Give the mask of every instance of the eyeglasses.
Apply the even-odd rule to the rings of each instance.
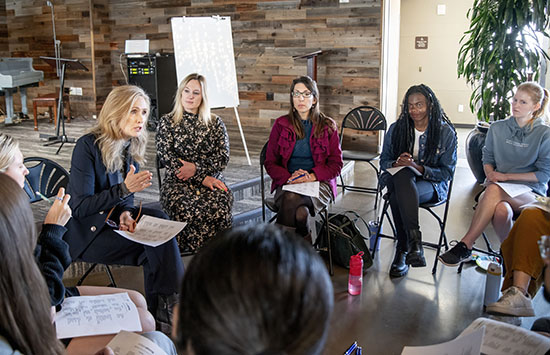
[[[309,91],[303,92],[298,91],[294,91],[290,94],[295,98],[302,97],[306,98],[310,98],[312,96],[312,92],[307,92]]]
[[[109,218],[113,212],[116,207],[115,205],[109,212],[106,218],[105,223],[109,226],[115,229],[119,229],[119,225],[114,221],[110,219]],[[135,219],[136,223],[138,221],[141,216],[142,208],[142,203],[140,200],[139,210],[136,218]]]

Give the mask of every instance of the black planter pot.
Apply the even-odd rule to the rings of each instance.
[[[469,166],[478,183],[483,183],[486,177],[485,173],[483,169],[482,156],[482,149],[485,143],[486,135],[488,130],[488,126],[477,123],[475,128],[470,132],[466,140],[466,155]]]

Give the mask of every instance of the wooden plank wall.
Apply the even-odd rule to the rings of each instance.
[[[272,120],[287,111],[289,106],[289,85],[293,78],[306,73],[306,59],[293,60],[292,56],[323,50],[324,54],[318,58],[318,82],[321,93],[321,110],[339,121],[353,107],[365,104],[379,106],[381,31],[381,0],[354,0],[346,4],[339,4],[338,0],[285,0],[281,1],[239,0],[55,0],[56,28],[63,47],[62,55],[80,59],[91,69],[92,63],[91,36],[93,40],[93,58],[96,70],[95,87],[97,99],[93,95],[94,83],[91,73],[68,73],[66,85],[84,87],[84,95],[76,101],[71,97],[71,108],[84,112],[98,108],[113,85],[125,83],[120,67],[120,55],[124,49],[124,41],[128,39],[149,39],[151,52],[173,52],[170,18],[176,16],[207,16],[216,14],[231,17],[241,104],[238,109],[241,120],[246,124],[258,126],[269,126]],[[53,53],[50,10],[41,0],[7,0],[9,47],[12,56],[37,56]],[[232,108],[216,112],[227,120],[235,117]],[[51,91],[53,76],[50,71],[44,87]],[[92,36],[90,30],[90,8],[94,31]],[[49,71],[47,67],[41,66],[40,70]]]
[[[7,22],[6,5],[5,0],[0,0],[0,57],[9,57],[8,35]]]

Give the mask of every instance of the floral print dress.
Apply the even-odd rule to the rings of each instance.
[[[172,220],[187,222],[186,228],[176,237],[181,251],[196,251],[210,238],[214,236],[219,232],[232,227],[232,214],[233,196],[231,191],[211,190],[201,183],[206,176],[212,176],[224,182],[223,171],[229,162],[229,140],[225,125],[218,116],[212,115],[212,119],[208,126],[202,122],[197,115],[184,112],[183,117],[179,124],[175,125],[172,115],[168,114],[161,118],[156,138],[157,152],[159,161],[166,169],[160,192],[160,201],[163,208]],[[196,174],[185,181],[177,178],[177,173],[181,165],[180,159],[196,164]]]

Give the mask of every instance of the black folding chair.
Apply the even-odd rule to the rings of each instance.
[[[373,162],[379,159],[378,147],[379,133],[385,134],[387,126],[386,120],[383,114],[377,108],[370,106],[360,106],[350,111],[344,118],[341,125],[340,141],[344,160],[349,160],[367,162],[376,172],[377,183],[376,187],[367,187],[348,185],[345,184],[342,175],[340,175],[341,186],[344,193],[346,189],[352,191],[356,191],[376,194],[375,199],[375,209],[376,209],[380,193],[380,186],[379,182],[380,170]]]
[[[260,156],[260,185],[261,189],[262,211],[262,218],[263,222],[266,222],[266,215],[268,210],[274,214],[268,221],[268,223],[272,223],[276,219],[278,210],[274,200],[272,197],[266,197],[266,187],[264,170],[264,165],[266,157],[267,143],[264,144]],[[329,271],[331,276],[334,274],[332,256],[330,233],[330,228],[325,228],[326,232],[327,244],[327,248],[318,248],[319,251],[325,251],[328,253],[329,261]],[[321,217],[321,229],[328,224],[328,211],[329,205],[327,204],[318,212]]]
[[[454,178],[454,174],[449,183],[449,187],[447,197],[445,200],[420,204],[419,207],[429,212],[437,221],[440,227],[440,231],[438,243],[434,243],[423,240],[422,245],[436,249],[436,253],[434,263],[432,270],[432,274],[436,273],[439,255],[443,246],[444,246],[446,252],[449,248],[445,231],[447,221]],[[392,223],[393,236],[385,235],[380,233],[384,218],[385,216],[391,222],[388,212],[389,202],[389,193],[386,193],[383,197],[384,203],[374,245],[378,245],[379,239],[382,237],[388,238],[396,240],[395,236],[396,232]],[[443,218],[432,209],[441,205],[445,205],[444,209]],[[374,259],[376,251],[376,246],[372,251],[372,258]]]
[[[38,193],[48,198],[56,196],[60,187],[66,188],[69,182],[69,173],[60,165],[54,161],[46,158],[36,157],[29,157],[24,159],[24,163],[30,173],[25,178],[25,183],[24,190],[29,196],[31,203],[43,200]],[[97,265],[95,262],[77,282],[77,286],[81,285],[86,277],[90,274]],[[116,283],[109,266],[104,265],[112,287],[116,287]]]

